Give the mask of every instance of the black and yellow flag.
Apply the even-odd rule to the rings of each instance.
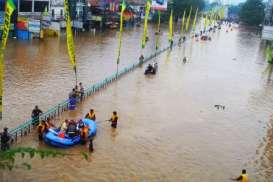
[[[8,37],[10,25],[10,19],[13,12],[16,8],[13,2],[13,0],[7,0],[6,3],[5,11],[4,24],[3,32],[2,37],[2,43],[0,53],[0,119],[2,119],[3,103],[3,85],[4,79],[3,81],[4,75],[3,75],[4,73],[4,49],[5,49]]]
[[[156,42],[156,50],[158,50],[159,46],[159,39],[160,31],[161,17],[161,13],[159,9],[158,11],[158,23],[157,27]]]
[[[123,25],[123,15],[126,8],[126,5],[124,0],[123,1],[121,7],[120,23],[120,27],[119,38],[118,55],[117,59],[117,63],[118,65],[120,61],[121,47],[122,41]]]
[[[148,20],[150,12],[151,6],[151,1],[149,0],[147,0],[145,11],[144,26],[144,30],[142,39],[142,43],[141,45],[143,50],[145,48],[147,39],[148,25]]]
[[[66,27],[67,43],[67,47],[71,63],[71,65],[72,65],[75,72],[76,80],[77,80],[76,63],[75,52],[73,36],[71,22],[69,7],[68,0],[64,0],[64,5],[66,16]]]

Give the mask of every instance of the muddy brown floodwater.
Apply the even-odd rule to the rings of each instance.
[[[95,109],[98,122],[109,118],[113,110],[117,110],[120,118],[117,130],[112,130],[107,122],[98,123],[98,131],[94,143],[95,151],[91,156],[90,161],[85,161],[79,155],[67,157],[42,160],[35,158],[31,161],[33,168],[30,172],[20,169],[2,173],[2,181],[26,181],[30,182],[45,181],[118,181],[155,181],[211,182],[218,181],[227,181],[231,178],[239,175],[243,167],[249,174],[250,181],[267,182],[273,182],[273,83],[265,72],[267,64],[264,60],[264,45],[256,35],[242,28],[236,28],[231,32],[226,33],[225,28],[212,35],[212,42],[201,42],[189,41],[181,47],[176,47],[170,52],[165,52],[153,60],[159,63],[159,73],[155,76],[143,76],[145,66],[137,69],[85,101],[74,111],[66,112],[56,119],[57,123],[66,118],[81,118],[91,108]],[[66,51],[66,45],[64,40],[48,39],[43,42],[22,43],[10,42],[6,54],[5,108],[4,119],[1,125],[15,126],[29,118],[32,107],[37,104],[44,110],[66,98],[69,91],[73,84],[73,74]],[[116,69],[115,64],[117,41],[117,34],[110,31],[95,37],[90,34],[84,34],[76,38],[76,48],[80,80],[86,85],[90,85],[110,74]],[[140,43],[141,29],[137,28],[125,31],[121,62],[121,68],[136,61],[140,53],[139,47]],[[50,148],[43,143],[39,143],[36,134],[26,137],[16,145],[43,148]],[[64,151],[75,154],[89,150],[84,146],[77,146]],[[147,53],[153,51],[152,39],[148,44]],[[214,108],[219,104],[225,106],[225,110]],[[187,63],[183,64],[182,59],[185,54],[188,59]],[[167,32],[163,36],[165,46]]]

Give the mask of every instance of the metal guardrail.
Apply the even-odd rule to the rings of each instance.
[[[143,60],[143,63],[137,62],[133,64],[126,67],[120,71],[111,75],[107,77],[103,80],[95,84],[94,84],[86,89],[82,100],[80,102],[84,101],[87,97],[94,95],[97,92],[104,88],[111,83],[117,80],[124,75],[132,71],[136,68],[145,63],[149,61],[158,55],[164,52],[169,49],[170,49],[170,46],[167,47],[162,49],[158,51],[157,51]],[[37,122],[39,122],[42,120],[47,120],[48,118],[52,119],[59,115],[63,112],[68,110],[69,106],[69,100],[65,100],[51,108],[40,116]],[[22,137],[29,134],[34,127],[32,127],[34,121],[31,119],[13,129],[11,129],[9,133],[13,136],[15,141],[17,141],[18,137]],[[179,44],[174,42],[173,47]]]

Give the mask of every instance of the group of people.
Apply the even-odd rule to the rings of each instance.
[[[61,125],[59,134],[58,136],[62,138],[65,138],[65,134],[66,134],[71,138],[76,137],[74,136],[80,135],[81,138],[83,142],[87,140],[89,130],[89,126],[85,125],[81,118],[77,121],[73,120],[68,120],[66,119]]]
[[[113,111],[111,118],[109,120],[105,120],[111,122],[111,127],[113,128],[117,128],[118,116],[116,111]],[[89,109],[91,110],[85,115],[85,118],[95,121],[96,121],[96,117],[95,113],[93,109]]]
[[[158,68],[158,64],[156,63],[153,64],[155,65],[149,64],[146,69],[144,74],[146,75],[147,74],[156,74]]]
[[[59,126],[60,131],[58,136],[62,138],[64,138],[66,133],[69,137],[73,137],[79,135],[80,135],[83,141],[84,140],[85,141],[87,139],[89,130],[90,129],[89,126],[85,125],[82,119],[77,120],[79,121],[71,120],[67,120],[67,119],[61,124],[60,128]],[[51,123],[49,118],[46,120],[42,120],[39,124],[37,128],[38,128],[38,136],[39,140],[42,140],[43,138],[44,133],[46,133],[51,127],[55,128],[55,126]],[[113,111],[113,113],[110,119],[105,121],[110,121],[111,123],[111,127],[113,128],[117,128],[118,116],[116,111]],[[91,110],[85,115],[85,118],[95,121],[96,121],[96,117],[95,113],[93,109],[89,109]]]
[[[84,88],[82,83],[80,81],[79,85],[76,85],[69,94],[69,99],[73,98],[77,99],[75,98],[80,98],[81,102],[83,100],[84,92]]]

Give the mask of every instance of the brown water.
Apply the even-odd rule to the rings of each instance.
[[[80,118],[91,108],[95,109],[98,120],[104,120],[109,118],[113,110],[117,110],[120,117],[118,129],[114,131],[110,128],[109,123],[100,123],[94,144],[95,150],[89,162],[84,160],[79,156],[42,160],[36,158],[31,161],[33,168],[30,172],[20,169],[3,173],[3,181],[129,181],[171,181],[200,182],[229,181],[229,178],[238,176],[242,168],[246,168],[249,174],[250,181],[273,181],[273,120],[272,116],[273,100],[273,83],[264,72],[267,65],[263,56],[263,46],[257,36],[243,29],[236,29],[232,32],[227,33],[223,30],[214,34],[211,42],[200,42],[190,41],[181,47],[174,48],[172,52],[166,52],[155,59],[159,64],[159,73],[155,76],[143,76],[144,67],[137,69],[81,104],[76,111],[66,112],[58,118],[57,122],[66,118]],[[38,104],[45,110],[66,97],[68,92],[73,85],[73,73],[69,64],[64,41],[53,39],[43,42],[23,43],[13,42],[9,44],[6,59],[5,123],[13,126],[28,118],[33,105]],[[77,38],[77,53],[80,78],[86,86],[112,73],[116,69],[114,61],[117,35],[112,31],[98,36],[85,35]],[[142,32],[138,29],[125,32],[124,44],[121,64],[124,66],[137,60],[139,53],[139,38]],[[39,142],[34,134],[25,138],[17,145],[45,148],[44,144]],[[64,151],[77,154],[81,151],[87,151],[86,147],[78,146]],[[215,104],[225,105],[225,110],[216,110]],[[188,62],[184,65],[181,60],[185,54],[188,58]],[[147,52],[153,50],[152,41],[148,45]]]

